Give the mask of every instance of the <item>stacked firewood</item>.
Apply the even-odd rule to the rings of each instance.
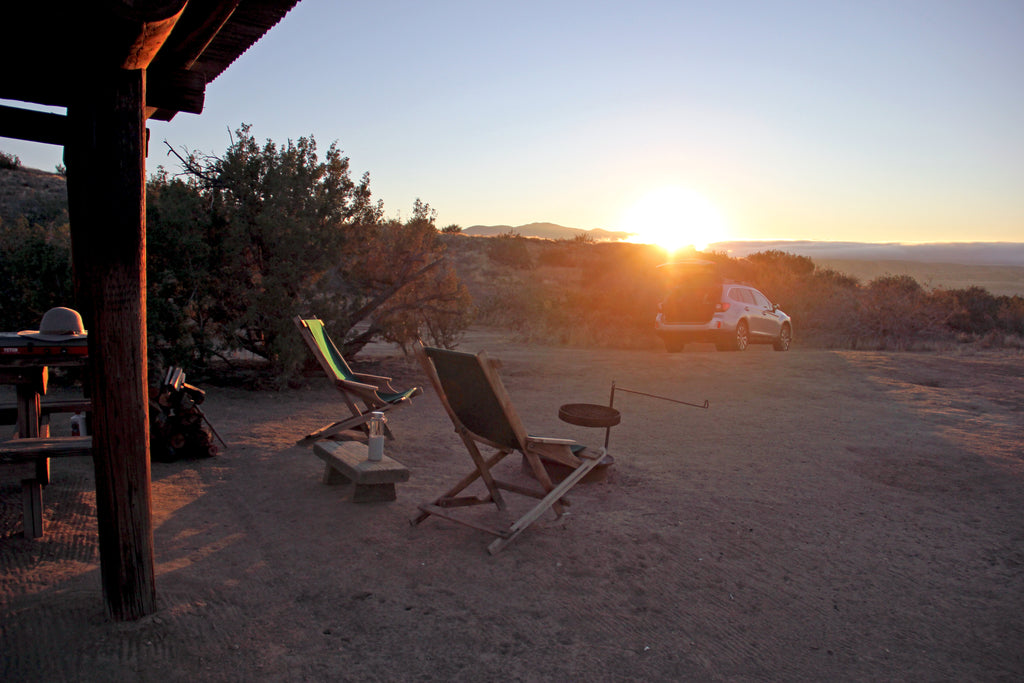
[[[205,391],[185,382],[185,374],[181,368],[171,367],[165,375],[162,382],[155,392],[156,400],[151,400],[150,410],[151,432],[151,459],[162,462],[170,462],[181,459],[205,458],[215,456],[218,451],[204,414],[199,406],[205,399]]]

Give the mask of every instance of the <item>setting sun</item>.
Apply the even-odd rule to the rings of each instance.
[[[686,247],[702,250],[712,243],[726,239],[727,231],[724,217],[717,207],[704,196],[690,189],[681,187],[668,187],[649,193],[624,213],[622,229],[633,234],[627,241],[659,245],[671,254]]]

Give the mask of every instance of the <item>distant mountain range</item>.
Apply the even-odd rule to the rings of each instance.
[[[801,240],[797,241],[776,240],[772,241],[734,241],[720,242],[709,245],[708,250],[725,252],[734,257],[742,257],[756,252],[774,249],[816,259],[882,261],[900,261],[973,265],[999,265],[1024,267],[1024,242],[965,242],[909,244],[897,243],[867,243]],[[586,230],[542,222],[516,226],[504,225],[487,226],[477,225],[464,229],[463,235],[490,236],[513,233],[523,236],[550,239],[572,239],[587,233],[595,241],[617,241],[629,237],[630,233],[622,231]]]

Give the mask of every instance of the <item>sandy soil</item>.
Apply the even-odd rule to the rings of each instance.
[[[604,431],[568,426],[556,418],[562,402],[607,402],[610,384],[711,405],[707,411],[619,393],[623,421],[610,435],[616,463],[607,481],[576,487],[571,514],[559,521],[549,515],[496,557],[486,553],[489,535],[436,518],[410,527],[417,504],[430,500],[470,468],[468,458],[431,390],[391,417],[397,438],[386,450],[413,472],[393,503],[353,504],[350,488],[321,484],[322,461],[293,441],[341,413],[342,405],[327,380],[281,394],[212,388],[204,408],[231,448],[214,459],[152,466],[159,612],[133,623],[108,620],[101,597],[91,465],[84,459],[57,462],[46,494],[46,537],[23,540],[18,481],[3,478],[0,526],[0,680],[9,681],[104,680],[174,681],[429,680],[1020,680],[1024,675],[1024,418],[1024,358],[1019,353],[903,354],[755,348],[739,355],[691,348],[681,354],[567,349],[517,345],[498,334],[480,332],[462,348],[488,351],[505,362],[502,375],[530,431],[600,444]],[[371,367],[407,383],[426,383],[416,364],[382,350]]]

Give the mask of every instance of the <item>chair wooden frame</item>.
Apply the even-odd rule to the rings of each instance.
[[[528,435],[497,372],[496,365],[484,352],[473,354],[427,347],[419,343],[414,351],[473,462],[475,468],[445,493],[431,502],[419,506],[421,513],[410,521],[415,525],[434,515],[498,536],[487,548],[491,554],[496,554],[550,509],[560,518],[569,502],[564,495],[603,460],[605,450],[582,447],[571,439],[545,438]],[[539,502],[507,528],[495,528],[452,513],[453,508],[492,503],[500,510],[507,509],[501,491],[537,498]],[[541,490],[504,481],[494,475],[493,468],[514,452],[521,452]],[[541,456],[572,468],[571,473],[556,485],[541,461]],[[479,479],[488,490],[485,496],[458,495]],[[497,450],[487,458],[480,450],[480,444]]]
[[[304,318],[296,315],[294,322],[303,338],[328,377],[342,395],[351,415],[321,428],[307,435],[297,442],[301,445],[308,445],[318,440],[338,435],[346,431],[356,429],[366,432],[366,423],[370,418],[372,412],[387,412],[409,404],[412,398],[422,393],[420,386],[400,391],[391,386],[391,378],[352,371],[339,350],[324,329],[323,322],[317,318]],[[388,438],[394,438],[390,428],[385,423],[385,433]]]

